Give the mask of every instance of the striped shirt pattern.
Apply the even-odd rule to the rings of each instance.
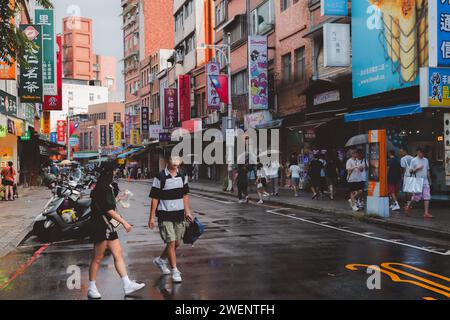
[[[184,209],[183,197],[189,193],[188,178],[186,175],[183,182],[182,176],[178,170],[176,177],[172,177],[167,167],[164,172],[166,176],[166,181],[163,189],[161,189],[161,182],[158,176],[154,178],[149,198],[158,199],[159,203],[157,209],[157,216],[159,221],[184,221]]]

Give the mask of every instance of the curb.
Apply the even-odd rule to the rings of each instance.
[[[338,215],[340,217],[348,219],[355,219],[364,222],[370,223],[389,228],[408,231],[415,234],[419,234],[423,236],[430,236],[448,240],[450,240],[450,232],[446,232],[434,229],[433,229],[410,225],[406,225],[391,221],[383,220],[382,219],[373,217],[360,215],[356,216],[353,214],[339,210],[331,210],[309,207],[305,205],[297,204],[288,204],[280,201],[268,200],[263,201],[268,204],[279,205],[285,207],[303,210],[309,212],[323,214],[333,214],[334,216]],[[223,191],[216,191],[206,190],[190,186],[190,190],[197,192],[203,195],[207,195],[204,191],[219,195],[234,196],[234,194]],[[249,199],[253,200],[257,199],[250,196]]]

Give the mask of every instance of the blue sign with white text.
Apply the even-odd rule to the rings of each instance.
[[[57,133],[55,132],[51,132],[50,135],[50,141],[53,143],[57,143]]]
[[[437,66],[450,66],[450,5],[446,0],[444,4],[442,1],[436,1],[437,9],[437,22],[438,26],[436,26],[437,32],[437,44],[436,48],[437,54]],[[434,26],[430,26],[431,29]]]
[[[322,0],[321,3],[321,11],[323,16],[348,16],[348,1],[346,0]]]

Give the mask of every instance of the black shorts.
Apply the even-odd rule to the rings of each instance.
[[[348,185],[349,185],[349,189],[351,192],[363,190],[365,189],[365,182],[349,182]]]
[[[107,224],[101,215],[94,215],[92,218],[90,228],[90,238],[91,242],[95,244],[105,241],[112,241],[118,239],[118,234],[114,226],[110,223]]]
[[[14,182],[7,180],[3,180],[2,183],[4,186],[14,186]]]
[[[265,189],[267,186],[267,179],[265,178],[260,178],[260,182],[263,186]]]

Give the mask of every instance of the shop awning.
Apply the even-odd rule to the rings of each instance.
[[[93,152],[84,152],[82,153],[74,153],[73,158],[76,159],[86,159],[97,158],[99,157],[99,153]]]
[[[288,129],[293,130],[315,129],[316,129],[336,119],[337,118],[323,118],[325,119],[311,121],[307,121],[303,122],[298,125],[288,127]]]
[[[116,158],[120,159],[124,159],[142,150],[144,148],[136,148],[134,149],[133,149],[124,153],[121,154]]]
[[[364,121],[392,117],[396,117],[405,116],[422,113],[423,111],[418,102],[413,104],[406,104],[388,107],[381,108],[377,108],[365,110],[357,111],[345,115],[345,122],[351,122]]]

